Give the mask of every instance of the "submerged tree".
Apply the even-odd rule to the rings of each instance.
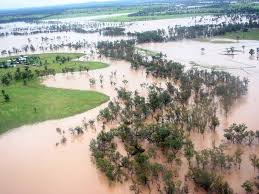
[[[245,181],[242,185],[242,189],[243,187],[247,194],[248,193],[253,193],[254,189],[253,191],[253,183],[249,181]]]
[[[249,144],[247,145],[251,145],[255,138],[255,133],[253,131],[249,131],[247,130],[247,126],[244,124],[240,124],[238,125],[234,123],[229,128],[224,130],[225,132],[224,137],[228,140],[232,142],[232,143],[239,144],[245,143],[245,141]]]
[[[254,49],[250,49],[249,53],[252,57],[255,53],[255,50]]]
[[[259,157],[258,159],[257,155],[253,154],[251,154],[249,158],[250,158],[251,163],[254,168],[255,171],[256,167],[259,169]]]

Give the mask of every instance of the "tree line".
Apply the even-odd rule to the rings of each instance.
[[[189,7],[184,5],[182,6],[168,5],[170,6],[164,6],[148,7],[135,13],[130,14],[128,15],[129,17],[150,16],[157,16],[170,15],[191,14],[201,14],[222,15],[250,15],[259,14],[259,10],[257,6],[255,5],[244,5],[246,4],[238,5],[232,5],[228,3],[217,3],[212,5],[198,6],[191,6]]]
[[[102,42],[98,42],[97,47],[99,54],[108,57],[127,60],[131,63],[132,68],[137,69],[143,66],[146,70],[146,76],[151,75],[155,77],[166,78],[171,80],[175,83],[178,83],[180,87],[180,91],[175,92],[174,88],[171,89],[178,98],[181,99],[182,103],[187,103],[191,96],[192,92],[195,94],[195,99],[201,99],[205,97],[212,97],[212,98],[217,96],[220,100],[222,106],[227,113],[229,109],[235,100],[247,93],[248,79],[244,78],[235,77],[228,73],[223,71],[217,71],[213,70],[211,71],[205,70],[191,69],[187,71],[184,71],[184,67],[182,64],[169,60],[161,53],[157,56],[148,57],[140,55],[135,47],[136,42],[133,40],[120,40],[122,41],[109,42],[105,41]]]
[[[129,37],[130,36],[136,37],[137,42],[139,43],[156,42],[175,41],[185,39],[206,38],[210,38],[212,37],[225,35],[226,33],[242,31],[243,32],[247,32],[251,29],[255,28],[259,28],[259,23],[257,17],[254,18],[249,20],[249,22],[243,23],[239,23],[231,24],[233,23],[225,24],[227,23],[213,24],[198,25],[190,26],[180,26],[168,27],[168,30],[161,29],[150,31],[141,32],[133,33],[128,33]],[[238,40],[242,37],[236,37]]]

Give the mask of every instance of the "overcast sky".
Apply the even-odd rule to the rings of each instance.
[[[81,3],[90,2],[94,2],[111,1],[109,0],[0,0],[0,9],[18,8],[33,7],[47,6],[58,5],[74,3]]]

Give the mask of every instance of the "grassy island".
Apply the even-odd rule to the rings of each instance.
[[[35,72],[46,69],[54,69],[56,73],[62,72],[62,69],[67,68],[74,68],[73,71],[79,71],[79,67],[84,66],[89,70],[107,67],[109,65],[99,62],[86,62],[72,61],[77,58],[83,56],[83,54],[49,54],[33,55],[27,56],[27,60],[35,59],[40,64],[35,64],[32,67],[29,61],[26,65],[22,64],[18,64],[14,67],[4,68],[0,68],[0,76],[1,80],[0,91],[1,91],[0,98],[0,134],[10,129],[27,124],[32,124],[37,122],[68,117],[91,109],[107,101],[109,97],[103,94],[97,92],[89,91],[69,90],[65,89],[49,88],[40,84],[40,80]],[[11,81],[7,85],[3,83],[3,77],[8,73],[14,77],[18,67],[22,73],[25,68],[29,68],[33,77],[33,78],[24,83],[22,80],[14,80],[15,78]],[[9,57],[7,58],[1,58],[0,62],[13,60],[18,57]],[[63,57],[70,60],[61,62],[60,61]]]

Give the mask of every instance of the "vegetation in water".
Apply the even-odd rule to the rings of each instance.
[[[135,46],[136,42],[132,40],[112,42],[98,42],[97,47],[99,55],[130,61],[133,69],[145,68],[146,76],[151,76],[167,79],[166,88],[153,85],[147,87],[147,97],[141,96],[137,91],[133,92],[128,91],[124,88],[117,88],[118,95],[114,102],[110,102],[107,108],[101,110],[97,119],[105,124],[117,122],[119,126],[108,131],[104,127],[97,137],[91,141],[90,147],[94,161],[99,169],[106,175],[111,182],[124,182],[128,180],[133,184],[129,188],[135,193],[139,193],[145,188],[150,191],[164,193],[179,193],[188,191],[187,184],[180,188],[177,176],[173,176],[181,165],[182,155],[187,159],[190,172],[187,179],[194,180],[194,183],[210,192],[232,194],[233,190],[225,180],[220,172],[232,171],[235,167],[241,168],[243,150],[237,149],[233,155],[226,154],[223,146],[215,147],[197,152],[188,135],[192,130],[203,134],[206,130],[216,131],[220,123],[217,114],[218,102],[227,113],[234,102],[247,93],[248,80],[239,78],[222,71],[211,71],[194,69],[184,70],[184,65],[168,60],[162,53],[150,56],[142,55]]]
[[[192,69],[185,72],[184,70],[184,66],[178,63],[172,61],[168,61],[160,52],[160,56],[144,57],[136,51],[135,46],[135,41],[131,40],[126,41],[106,42],[100,42],[96,45],[99,51],[99,54],[108,57],[123,59],[130,61],[132,68],[137,69],[141,67],[145,67],[147,76],[151,74],[155,77],[167,78],[171,79],[175,83],[179,83],[180,87],[180,92],[175,94],[182,100],[182,103],[187,103],[191,96],[192,90],[195,94],[196,99],[201,98],[205,96],[218,96],[223,107],[227,114],[230,107],[233,103],[233,99],[237,99],[241,96],[247,93],[248,80],[244,78],[243,80],[238,77],[233,76],[226,72],[222,71],[212,71]],[[204,86],[211,91],[209,91],[204,93]]]
[[[168,30],[161,29],[136,33],[128,33],[129,37],[130,36],[136,37],[138,43],[156,42],[175,41],[185,39],[199,39],[201,38],[206,39],[218,36],[228,37],[228,34],[234,34],[238,35],[233,38],[236,40],[244,39],[242,38],[245,36],[239,36],[242,32],[246,33],[248,37],[252,39],[256,37],[255,33],[248,33],[251,32],[256,32],[259,27],[259,22],[258,24],[257,19],[253,20],[252,19],[248,22],[250,23],[246,23],[232,24],[233,23],[225,24],[224,23],[218,24],[195,25],[193,26],[180,26],[168,27]],[[249,38],[244,38],[245,40]]]
[[[11,32],[0,33],[1,37],[12,35],[18,36],[43,33],[69,32],[84,33],[98,33],[104,36],[128,36],[131,40],[122,40],[113,42],[105,41],[96,43],[97,55],[130,61],[132,69],[144,69],[144,76],[158,78],[165,80],[165,86],[151,85],[142,84],[142,89],[146,89],[146,97],[141,96],[138,91],[127,91],[126,86],[129,81],[123,80],[125,87],[117,88],[117,96],[105,109],[101,110],[98,116],[98,121],[103,123],[102,130],[90,144],[90,148],[93,160],[100,171],[104,173],[110,182],[131,182],[130,190],[136,194],[146,190],[150,192],[171,194],[176,193],[188,193],[188,185],[182,185],[178,177],[178,172],[186,159],[189,172],[184,178],[188,181],[193,181],[195,185],[202,188],[208,193],[233,194],[233,190],[224,178],[224,174],[241,168],[244,151],[239,146],[234,153],[229,154],[223,145],[196,151],[189,133],[194,131],[204,135],[206,131],[215,132],[221,124],[217,112],[222,108],[227,116],[233,105],[243,96],[247,94],[248,86],[248,79],[235,76],[223,71],[191,69],[186,70],[184,65],[167,59],[165,55],[141,49],[136,47],[136,43],[161,42],[200,38],[208,39],[217,36],[235,39],[257,39],[259,8],[254,4],[229,4],[224,1],[213,1],[209,6],[207,2],[184,1],[183,5],[178,5],[164,1],[148,6],[144,3],[139,6],[133,2],[133,6],[112,7],[108,6],[51,10],[26,15],[22,13],[15,15],[10,12],[1,15],[0,23],[21,21],[41,23],[43,19],[110,14],[114,12],[121,13],[133,12],[126,15],[100,19],[104,21],[128,21],[173,18],[189,16],[216,15],[213,19],[217,21],[222,15],[227,16],[232,22],[203,25],[167,27],[169,28],[142,32],[126,33],[122,23],[112,26],[97,23],[93,25],[75,24],[52,24],[46,28],[42,27],[30,32],[23,28],[15,29]],[[108,100],[107,96],[94,92],[48,88],[40,85],[40,78],[46,76],[52,76],[59,72],[70,73],[106,67],[107,64],[92,61],[84,62],[78,60],[83,54],[44,54],[16,57],[9,57],[0,59],[0,109],[0,133],[12,128],[45,120],[62,118],[91,109]],[[225,145],[234,144],[245,146],[252,146],[258,144],[259,138],[259,132],[250,130],[245,124],[234,124],[224,130]],[[75,43],[49,44],[47,49],[54,51],[67,47],[76,50],[90,47],[89,43],[84,40]],[[38,48],[29,43],[21,49],[1,50],[3,56],[46,49],[42,46]],[[76,136],[82,135],[89,127],[95,130],[95,120],[83,121],[83,127],[69,128],[72,135]],[[241,185],[245,192],[250,193],[257,191],[259,187],[256,181],[247,180]],[[251,154],[249,160],[256,171],[259,167],[259,160],[257,154]],[[95,78],[89,79],[90,86],[95,86],[99,81],[102,86],[104,76],[100,75],[99,80]],[[67,140],[62,130],[58,128],[56,130],[62,137],[60,144],[66,144]],[[117,124],[110,130],[106,132],[106,124]],[[249,53],[252,57],[258,50],[250,49]],[[226,51],[234,54],[234,47]],[[48,38],[41,37],[42,41],[48,42]],[[94,26],[99,26],[93,30],[86,29]],[[244,18],[249,22],[241,22]],[[117,84],[111,80],[111,85]],[[117,72],[112,72],[113,77]]]

